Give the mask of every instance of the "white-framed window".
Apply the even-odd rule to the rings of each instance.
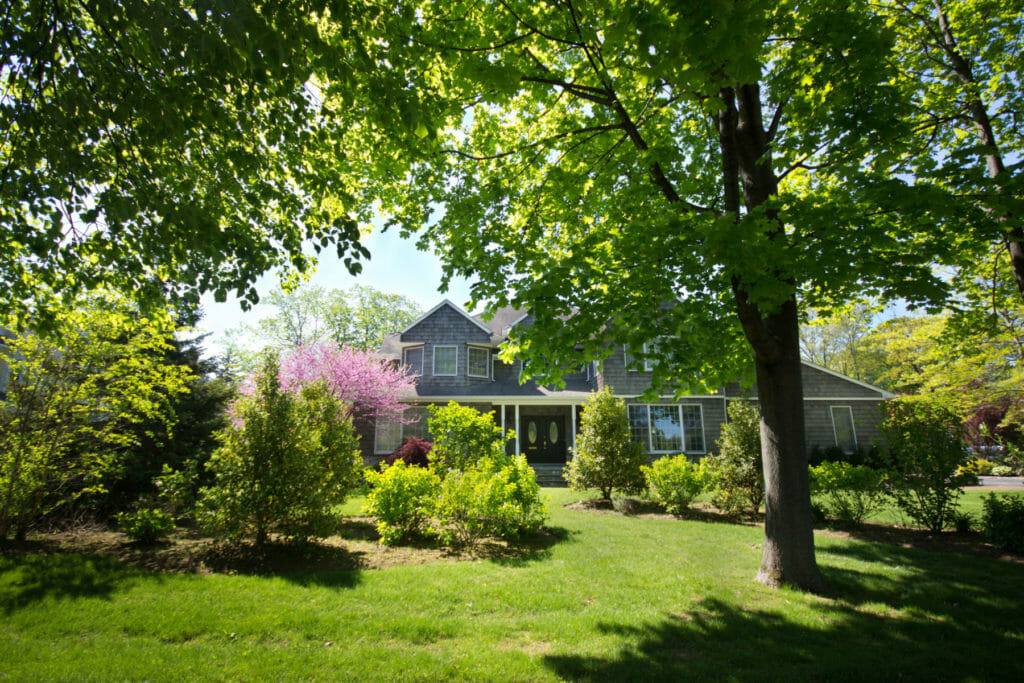
[[[627,407],[628,415],[633,439],[639,443],[650,453],[706,453],[702,409],[699,404],[634,404]]]
[[[650,443],[648,421],[648,405],[628,405],[628,414],[632,436],[635,441],[643,446],[645,450],[650,450]]]
[[[423,346],[418,347],[403,349],[403,365],[408,366],[414,375],[418,376],[422,375],[423,369]]]
[[[403,425],[400,422],[387,420],[377,420],[375,427],[374,452],[378,454],[389,454],[393,452],[401,445],[402,439],[402,429]]]
[[[638,360],[630,350],[628,346],[624,346],[624,363],[627,371],[638,372],[642,371],[649,372],[653,371],[656,359],[651,357],[647,357],[648,354],[658,355],[659,348],[663,346],[663,337],[659,337],[654,340],[644,343],[642,347],[642,352],[645,357],[641,366]]]
[[[685,451],[693,453],[701,453],[706,452],[702,411],[702,406],[699,404],[686,404],[681,406],[681,409]]]
[[[649,409],[650,441],[652,452],[679,452],[683,450],[682,429],[679,406],[671,405],[651,405]]]
[[[433,375],[438,376],[457,376],[457,346],[451,345],[435,345],[433,348]]]
[[[831,414],[836,445],[846,453],[853,453],[856,449],[856,439],[852,414],[852,410],[850,406],[831,406]]]
[[[467,375],[473,377],[477,377],[488,378],[488,362],[490,354],[489,349],[473,346],[469,346],[467,356]]]

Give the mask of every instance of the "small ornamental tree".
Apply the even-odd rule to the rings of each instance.
[[[294,541],[323,537],[333,532],[337,519],[331,508],[341,503],[358,482],[362,463],[354,430],[347,416],[347,407],[321,382],[301,385],[291,392],[282,387],[277,358],[268,354],[249,394],[241,396],[232,409],[232,422],[219,436],[222,444],[207,463],[215,482],[203,490],[199,508],[200,522],[209,530],[232,540],[252,535],[259,547],[267,541],[270,532],[275,531]]]
[[[728,422],[722,426],[721,435],[718,441],[718,454],[707,459],[708,465],[715,488],[712,501],[715,506],[727,513],[734,514],[748,507],[756,514],[764,501],[765,493],[760,434],[760,419],[758,410],[746,401],[734,401],[727,406]]]
[[[364,424],[371,420],[400,421],[407,406],[400,399],[412,392],[414,379],[407,369],[376,357],[372,353],[330,343],[318,343],[297,348],[280,362],[280,374],[283,387],[293,390],[299,386],[322,381],[334,397],[346,403],[354,424]]]
[[[169,430],[172,422],[171,397],[184,391],[191,374],[185,366],[166,363],[167,337],[174,331],[167,318],[142,318],[123,299],[105,294],[75,308],[58,311],[47,336],[26,333],[6,338],[0,348],[0,368],[5,363],[10,373],[0,404],[0,540],[13,531],[20,538],[39,517],[86,494],[105,494],[104,478],[121,465],[126,451],[139,443],[141,430],[132,428],[147,422]],[[15,323],[2,320],[0,324],[12,329]]]
[[[565,469],[565,476],[572,490],[580,491],[590,488],[599,488],[604,500],[610,500],[613,489],[631,493],[640,491],[645,487],[641,467],[647,464],[647,459],[640,445],[633,441],[624,400],[613,396],[607,387],[592,394],[583,408],[581,419],[582,424],[572,459]]]
[[[953,405],[935,397],[919,397],[887,401],[883,405],[882,435],[888,447],[888,462],[890,473],[890,494],[899,508],[915,522],[933,531],[940,531],[951,522],[957,508],[962,486],[968,482],[970,474],[958,468],[967,461],[968,453],[962,438],[962,417]]]
[[[503,461],[505,457],[505,440],[501,428],[495,425],[492,413],[482,413],[470,407],[460,405],[453,401],[446,406],[430,406],[429,431],[434,436],[434,444],[428,456],[432,466],[442,478],[450,470],[466,471],[473,467],[484,457],[493,457]]]

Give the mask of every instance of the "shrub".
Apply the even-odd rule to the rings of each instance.
[[[433,447],[427,456],[432,466],[443,479],[449,470],[469,470],[481,459],[488,456],[501,457],[505,455],[505,441],[500,428],[494,424],[493,413],[483,414],[471,407],[459,405],[453,401],[446,406],[430,406],[429,431],[435,439]]]
[[[394,452],[385,458],[383,462],[387,465],[392,465],[398,462],[403,462],[408,465],[421,467],[425,468],[430,466],[430,461],[428,456],[433,446],[432,442],[427,441],[414,437],[407,437],[403,444]]]
[[[652,499],[664,506],[668,512],[678,515],[683,513],[708,484],[709,474],[704,463],[691,463],[685,455],[658,458],[652,465],[641,468],[645,477],[646,485]]]
[[[608,387],[592,394],[583,408],[581,419],[581,427],[572,459],[565,469],[565,476],[571,490],[580,491],[590,488],[599,488],[604,500],[610,500],[613,489],[633,494],[643,490],[644,480],[641,467],[646,464],[646,457],[640,445],[633,441],[624,400],[612,396]]]
[[[443,544],[457,546],[473,546],[485,535],[484,521],[481,514],[481,505],[477,497],[478,489],[482,489],[487,483],[483,474],[477,469],[462,470],[454,469],[448,471],[442,483],[435,502],[434,513],[439,525],[438,531]]]
[[[523,455],[512,457],[486,458],[480,462],[480,470],[486,478],[487,484],[484,491],[482,515],[485,519],[485,528],[488,534],[507,539],[514,539],[525,533],[537,530],[544,521],[546,514],[535,472]]]
[[[890,473],[888,492],[898,506],[915,522],[933,531],[940,531],[951,522],[957,507],[962,485],[967,481],[967,476],[957,469],[966,460],[967,452],[960,438],[961,418],[953,407],[933,398],[927,398],[891,400],[883,404],[882,434],[889,448],[888,460]]]
[[[764,481],[761,455],[760,420],[757,409],[748,402],[736,401],[728,405],[728,422],[723,425],[718,443],[718,454],[705,459],[714,487],[712,503],[726,514],[738,514],[747,508],[757,514],[764,500]]]
[[[219,435],[221,445],[207,464],[214,477],[213,485],[203,488],[199,520],[208,531],[229,539],[253,535],[257,545],[262,545],[274,530],[295,542],[331,535],[338,523],[331,509],[341,503],[359,480],[362,463],[354,430],[343,403],[334,397],[322,383],[295,387],[294,392],[284,391],[278,378],[277,359],[269,354],[255,380],[255,390],[234,403],[232,423]]]
[[[124,512],[117,514],[116,519],[119,528],[130,538],[135,541],[146,544],[153,543],[171,533],[175,527],[175,522],[173,516],[159,509],[143,508],[135,512]]]
[[[1009,495],[998,496],[991,493],[983,499],[982,527],[985,538],[994,545],[1002,549],[1017,553],[1024,553],[1024,497]]]
[[[884,494],[882,486],[885,479],[884,472],[865,466],[857,466],[841,462],[826,462],[809,469],[812,493],[822,496],[822,507],[826,513],[846,523],[858,524],[870,515],[881,509],[884,504]]]
[[[363,512],[377,518],[377,529],[384,544],[391,545],[415,535],[430,533],[429,521],[433,510],[433,500],[440,487],[440,478],[430,469],[408,465],[401,459],[378,473],[372,470],[366,470],[366,478],[373,487],[367,496]]]
[[[960,466],[961,473],[966,474],[972,474],[976,476],[981,475],[990,475],[995,465],[990,461],[982,458],[974,457],[969,459],[966,463]]]
[[[1012,476],[1014,471],[1013,472],[1013,468],[1005,465],[997,465],[992,468],[991,474],[994,476]]]
[[[196,460],[187,460],[181,470],[175,470],[165,463],[159,476],[153,480],[157,491],[157,495],[164,509],[177,518],[189,517],[195,510],[198,493],[199,465]]]
[[[478,467],[467,470],[450,470],[441,485],[434,508],[434,515],[441,539],[445,544],[458,546],[475,545],[483,536],[494,536],[511,539],[538,528],[543,523],[545,512],[535,474],[523,455],[515,457],[485,458]]]

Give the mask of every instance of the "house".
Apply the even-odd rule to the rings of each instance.
[[[412,424],[380,423],[362,436],[365,460],[375,462],[394,451],[408,435],[427,438],[427,405],[455,401],[485,412],[494,411],[496,424],[515,433],[508,445],[510,453],[522,453],[539,470],[560,470],[569,458],[580,426],[581,408],[592,392],[610,386],[614,394],[625,398],[634,436],[652,457],[683,452],[695,459],[714,450],[730,399],[756,399],[756,389],[742,391],[737,384],[709,394],[647,402],[640,397],[650,386],[651,372],[630,361],[628,351],[620,346],[602,361],[586,363],[564,378],[564,389],[546,387],[530,380],[520,384],[521,361],[506,364],[498,358],[499,348],[516,326],[531,324],[532,315],[510,308],[500,310],[488,321],[468,313],[446,299],[401,331],[385,338],[380,354],[412,368],[418,379],[413,393],[404,398],[413,406],[406,413]],[[837,446],[849,452],[860,446],[868,447],[878,437],[879,404],[893,394],[810,363],[804,363],[803,372],[807,448]]]

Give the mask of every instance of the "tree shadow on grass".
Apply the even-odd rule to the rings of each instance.
[[[203,551],[200,556],[204,565],[213,571],[219,573],[277,577],[303,585],[318,585],[339,588],[352,588],[360,583],[360,570],[365,566],[364,553],[336,545],[316,544],[267,543],[262,548],[250,543],[242,542],[231,544],[213,544]]]
[[[36,602],[48,599],[68,599],[92,597],[108,598],[115,592],[126,588],[146,572],[126,565],[115,558],[99,554],[59,553],[55,554],[23,554],[0,557],[0,609],[9,614]]]
[[[827,551],[876,564],[865,571],[828,565],[828,556],[822,556],[825,575],[840,598],[797,597],[780,600],[775,608],[749,608],[717,598],[704,599],[688,611],[645,624],[604,622],[597,625],[598,634],[607,638],[607,652],[595,655],[558,654],[545,657],[545,664],[559,677],[574,680],[612,681],[623,680],[889,680],[899,678],[918,680],[1024,680],[1024,624],[1020,616],[1024,611],[1024,566],[966,557],[934,556],[906,549],[856,545]]]
[[[505,566],[525,566],[532,563],[549,559],[553,547],[560,543],[571,541],[573,536],[579,533],[562,527],[543,527],[535,532],[525,535],[514,541],[489,541],[480,545],[477,550],[477,556]]]

